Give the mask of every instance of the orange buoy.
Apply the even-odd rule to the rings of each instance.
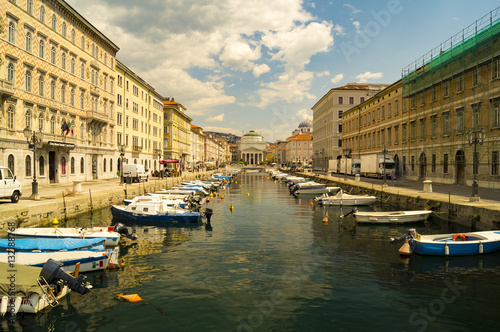
[[[410,256],[412,253],[411,249],[409,245],[408,240],[406,240],[402,247],[399,250],[400,255],[405,256]]]
[[[311,207],[312,205],[313,207],[314,203],[311,199],[310,204]]]
[[[462,241],[466,241],[466,236],[463,234],[454,234],[452,238],[453,241],[457,241],[457,239],[461,239]]]
[[[328,218],[329,217],[325,216],[322,221],[324,222],[322,223],[328,223]]]
[[[141,301],[143,301],[143,299],[137,294],[123,295],[121,292],[117,297],[125,300],[129,302],[135,303]]]
[[[221,194],[220,199],[223,200],[224,198],[223,194],[222,196]]]

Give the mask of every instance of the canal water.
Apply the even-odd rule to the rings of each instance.
[[[223,193],[224,199],[213,198],[208,206],[214,210],[211,225],[204,224],[187,227],[133,227],[132,231],[140,235],[136,242],[128,240],[120,245],[120,254],[128,264],[121,270],[86,274],[94,287],[89,295],[72,294],[58,306],[43,314],[20,317],[17,324],[34,331],[327,331],[498,331],[498,323],[500,284],[500,253],[476,257],[426,257],[414,255],[405,259],[398,255],[399,245],[390,245],[389,238],[401,235],[409,226],[356,226],[352,215],[340,220],[339,215],[349,212],[349,208],[310,206],[310,199],[296,199],[289,195],[287,188],[262,175],[243,175]],[[113,221],[108,209],[67,221],[68,226],[108,225]],[[427,223],[415,226],[420,233],[436,233],[469,231],[439,219],[432,219]],[[144,301],[131,304],[116,297],[121,294],[139,294]],[[2,329],[15,330],[3,318]],[[326,214],[330,222],[322,223]]]

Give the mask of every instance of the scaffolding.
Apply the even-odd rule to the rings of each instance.
[[[411,178],[423,180],[431,179],[437,182],[471,184],[476,178],[482,187],[500,187],[499,171],[493,168],[498,167],[498,155],[500,128],[499,119],[494,119],[493,106],[500,98],[500,71],[498,62],[500,57],[500,6],[492,11],[413,62],[402,70],[402,85],[404,118],[409,134],[402,152],[407,164],[402,167],[408,170],[405,175]],[[486,132],[484,143],[477,141],[470,145],[471,137],[480,132]],[[479,142],[478,154],[473,153]],[[494,161],[494,150],[497,160]]]

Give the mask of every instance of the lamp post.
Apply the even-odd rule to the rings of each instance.
[[[486,133],[483,128],[480,130],[473,130],[475,131],[468,130],[466,137],[469,145],[474,145],[473,160],[473,179],[472,190],[471,201],[475,201],[479,200],[478,191],[478,183],[477,179],[478,171],[478,162],[479,162],[477,154],[477,144],[482,145],[486,137]]]
[[[345,169],[344,180],[347,181],[347,159],[350,158],[351,158],[351,149],[344,149],[343,152],[343,154],[345,158]],[[351,167],[352,169],[352,164]]]
[[[123,173],[123,160],[125,153],[125,145],[119,145],[120,157],[120,184],[123,184],[124,180]]]
[[[386,154],[388,151],[385,144],[382,145],[383,161],[383,186],[386,186],[387,184],[386,167]]]
[[[36,176],[36,145],[41,143],[43,138],[43,131],[40,131],[37,133],[33,131],[27,126],[23,131],[28,143],[28,148],[33,150],[33,173],[32,190],[32,194],[29,199],[39,200],[40,198],[38,192],[38,184]]]

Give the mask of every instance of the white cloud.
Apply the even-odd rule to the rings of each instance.
[[[242,131],[237,129],[224,127],[210,126],[206,126],[202,127],[203,131],[211,131],[215,132],[228,133],[238,136],[242,136]]]
[[[210,117],[205,120],[208,122],[222,122],[224,119],[224,115],[223,113],[221,114],[216,116]]]
[[[339,74],[338,74],[333,78],[331,80],[332,83],[335,84],[341,81],[344,77],[345,76],[341,73]]]
[[[330,74],[331,73],[327,70],[324,71],[316,74],[316,78],[317,77],[329,76]]]
[[[335,34],[336,35],[342,36],[346,35],[345,30],[345,28],[337,24],[335,24],[332,29],[332,30]]]
[[[368,71],[368,72],[363,73],[356,76],[356,77],[360,83],[364,83],[368,81],[369,80],[373,80],[378,79],[383,77],[383,73],[379,72],[380,73],[372,73]]]
[[[357,8],[350,4],[344,4],[343,6],[348,8],[351,9],[351,15],[354,15],[361,12],[361,10],[357,9]]]
[[[361,29],[361,25],[359,21],[353,21],[352,23],[356,29],[357,30],[359,31]]]
[[[296,117],[299,121],[298,120],[297,127],[299,123],[305,120],[313,120],[313,117],[310,110],[304,109],[302,109],[297,112]]]
[[[254,77],[258,77],[267,72],[271,71],[270,67],[266,64],[262,64],[254,66],[253,71],[253,75]]]
[[[250,69],[252,61],[258,60],[261,56],[260,47],[252,48],[248,42],[245,42],[238,38],[239,39],[226,44],[219,58],[223,66],[232,68],[233,70],[237,70],[246,71]]]

